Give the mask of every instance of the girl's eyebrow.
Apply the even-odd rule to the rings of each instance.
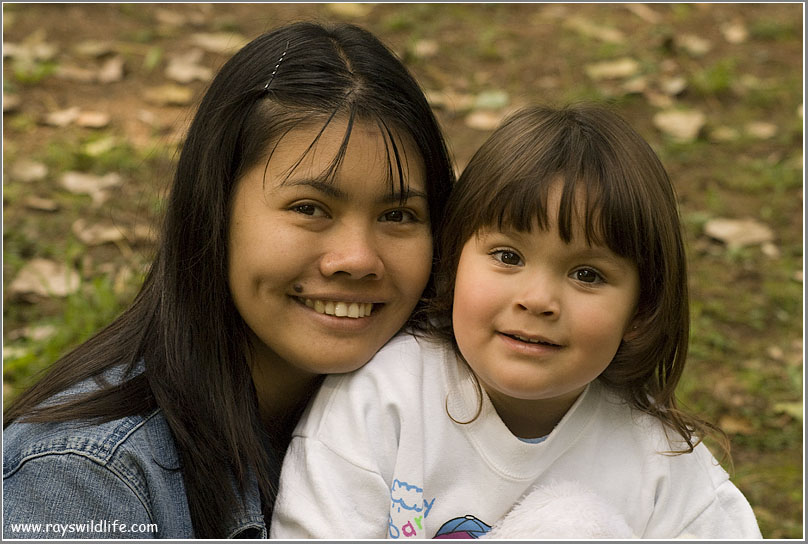
[[[347,200],[350,196],[335,184],[326,182],[320,180],[307,178],[288,181],[282,185],[290,187],[303,186],[309,187],[322,193],[330,197],[343,200]],[[426,193],[416,189],[410,188],[403,192],[399,191],[386,192],[383,196],[377,198],[377,202],[381,204],[393,203],[405,201],[414,198],[421,198],[428,201]]]

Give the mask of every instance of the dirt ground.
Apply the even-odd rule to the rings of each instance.
[[[177,148],[210,76],[241,43],[285,22],[304,19],[351,21],[378,34],[406,63],[427,92],[445,131],[459,172],[501,118],[523,104],[594,100],[608,102],[626,116],[659,154],[677,188],[688,239],[693,317],[690,366],[680,392],[688,406],[719,423],[733,439],[734,481],[752,502],[766,538],[803,538],[802,276],[803,268],[803,7],[801,3],[749,4],[3,4],[4,397],[6,401],[60,351],[84,338],[131,299],[154,239],[148,228],[158,218]],[[64,264],[79,274],[81,287],[60,296],[41,296],[11,284],[37,258]],[[714,234],[717,219],[740,223],[741,234],[760,233],[752,242],[739,240],[737,233]],[[110,224],[129,229],[126,236],[105,237],[91,227]],[[69,171],[91,175],[84,190],[63,181]]]

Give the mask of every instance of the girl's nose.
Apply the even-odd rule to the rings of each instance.
[[[517,306],[520,311],[526,311],[538,316],[553,318],[557,318],[560,313],[560,300],[558,295],[559,291],[558,286],[551,281],[544,279],[528,280],[519,292],[516,302]]]
[[[361,226],[341,228],[324,242],[326,246],[324,254],[320,261],[320,272],[327,277],[342,275],[354,279],[361,279],[365,278],[378,279],[382,277],[384,268],[373,233],[367,227]]]

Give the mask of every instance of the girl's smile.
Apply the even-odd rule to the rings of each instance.
[[[432,244],[423,166],[418,153],[407,141],[396,140],[404,179],[401,186],[396,175],[389,138],[383,137],[374,123],[354,122],[344,157],[339,155],[348,123],[335,118],[321,134],[321,125],[305,125],[286,134],[272,150],[268,161],[262,161],[240,180],[233,196],[229,255],[229,280],[234,302],[253,335],[254,366],[253,379],[260,390],[264,375],[277,387],[282,373],[311,375],[351,371],[363,365],[407,321],[427,282],[431,268]]]
[[[639,278],[636,265],[618,256],[604,246],[587,244],[582,229],[578,228],[570,243],[565,243],[558,234],[555,217],[549,217],[550,228],[543,230],[536,224],[530,232],[489,229],[474,234],[462,248],[457,269],[452,320],[455,337],[461,353],[484,387],[505,423],[509,424],[508,414],[537,414],[537,422],[547,412],[564,413],[588,383],[596,379],[611,362],[633,319],[639,295]],[[560,191],[551,192],[548,207],[552,210],[558,207]],[[552,430],[548,429],[518,429],[523,435],[534,436]]]

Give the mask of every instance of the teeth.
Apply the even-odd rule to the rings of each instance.
[[[520,335],[511,335],[515,338],[519,340],[527,343],[536,344],[542,344],[555,345],[548,342],[544,342],[539,340],[535,340],[519,336]]]
[[[318,313],[340,317],[359,318],[370,316],[373,308],[373,303],[340,302],[315,300],[310,299],[301,299],[307,307],[314,309]]]

